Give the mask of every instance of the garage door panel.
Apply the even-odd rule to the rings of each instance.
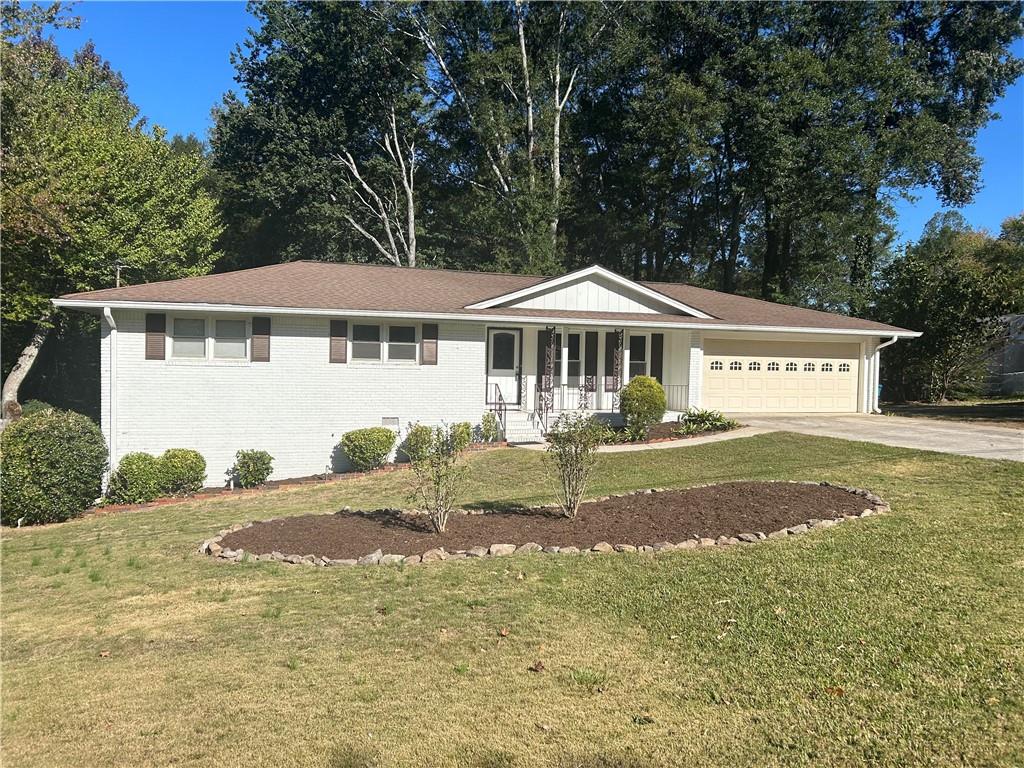
[[[740,412],[853,412],[857,411],[859,371],[859,344],[831,342],[764,342],[718,339],[705,340],[703,392],[705,407],[718,410]]]

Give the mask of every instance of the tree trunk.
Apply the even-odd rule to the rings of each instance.
[[[765,249],[763,261],[761,280],[761,298],[768,300],[772,298],[775,290],[778,273],[779,233],[777,228],[778,224],[773,215],[771,204],[766,201],[765,208]]]
[[[21,408],[18,398],[19,389],[29,372],[52,328],[48,325],[49,314],[41,318],[31,339],[21,353],[17,361],[3,383],[0,398],[0,430],[21,416]]]
[[[521,62],[523,73],[525,92],[527,127],[527,158],[529,177],[529,188],[531,192],[535,189],[534,155],[535,151],[534,114],[533,101],[525,34],[522,0],[516,0],[516,13]]]

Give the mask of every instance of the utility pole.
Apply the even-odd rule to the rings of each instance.
[[[127,268],[127,265],[120,263],[115,263],[115,287],[120,287],[121,283],[121,271],[123,268]]]

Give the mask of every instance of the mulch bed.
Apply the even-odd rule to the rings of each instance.
[[[278,552],[320,556],[331,559],[358,558],[379,548],[386,553],[413,555],[439,546],[451,552],[498,542],[519,545],[534,541],[542,545],[588,549],[598,542],[640,546],[662,541],[677,542],[694,537],[736,536],[743,532],[773,531],[802,524],[810,518],[831,519],[860,514],[866,506],[862,497],[835,487],[808,484],[757,482],[731,482],[711,486],[614,497],[583,504],[575,520],[568,520],[550,508],[505,510],[478,514],[458,514],[451,516],[446,533],[439,535],[430,531],[427,518],[388,510],[310,515],[262,522],[224,536],[222,547],[254,553]]]

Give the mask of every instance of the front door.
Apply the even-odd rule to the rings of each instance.
[[[520,404],[519,369],[521,332],[516,329],[488,329],[487,388],[487,400],[490,405],[498,401],[498,391],[506,404]]]

